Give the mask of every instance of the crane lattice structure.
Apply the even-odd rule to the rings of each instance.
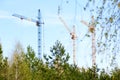
[[[39,8],[38,13],[38,18],[37,19],[39,20],[35,20],[31,18],[30,18],[17,14],[13,14],[12,16],[20,18],[22,21],[23,19],[29,21],[36,23],[36,25],[38,28],[38,58],[41,59],[42,57],[42,24],[43,24],[45,23],[41,21],[41,13]]]
[[[77,38],[75,29],[75,25],[73,25],[73,31],[70,30],[68,26],[62,18],[63,17],[59,16],[59,19],[63,24],[70,34],[71,36],[71,38],[73,42],[73,63],[76,64],[76,59],[75,61],[76,57],[76,38]]]
[[[87,26],[88,26],[89,30],[92,34],[92,66],[96,66],[96,52],[95,39],[95,23],[94,16],[92,16],[92,23],[90,24],[87,22],[83,20],[81,20],[81,24],[82,23]]]

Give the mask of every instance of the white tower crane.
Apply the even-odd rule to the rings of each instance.
[[[92,34],[92,66],[96,66],[96,52],[95,39],[95,23],[94,16],[92,16],[92,23],[90,24],[87,22],[83,20],[81,20],[81,24],[82,23],[87,26],[88,26],[89,30]]]
[[[35,20],[21,15],[15,14],[12,15],[12,16],[20,18],[22,21],[23,19],[29,21],[36,23],[36,25],[38,28],[38,58],[41,59],[42,57],[42,40],[41,42],[42,38],[42,25],[40,25],[45,23],[41,21],[41,17],[40,8],[38,11],[38,20]]]
[[[76,43],[75,45],[76,41],[76,37],[77,38],[75,30],[75,25],[73,25],[73,31],[70,30],[68,26],[62,18],[62,17],[59,16],[59,19],[63,24],[70,34],[71,36],[71,38],[73,42],[73,63],[76,64],[76,59],[75,61],[76,57]]]

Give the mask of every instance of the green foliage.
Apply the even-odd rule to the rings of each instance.
[[[113,18],[111,16],[109,19],[110,24],[111,23],[113,22]]]
[[[118,6],[120,9],[120,3],[119,1]]]
[[[106,73],[104,69],[100,72],[99,80],[112,80],[110,75]]]
[[[68,63],[67,63],[69,59],[69,55],[65,53],[64,45],[63,47],[62,44],[58,41],[56,41],[55,46],[54,44],[52,48],[51,46],[50,52],[52,53],[52,56],[48,55],[48,57],[46,56],[43,57],[45,58],[47,65],[48,63],[49,68],[50,66],[53,71],[54,72],[56,73],[54,75],[53,73],[54,79],[59,79],[61,80],[64,76],[62,76],[64,72],[64,69]]]
[[[91,37],[89,36],[91,35],[87,34],[84,36]]]
[[[54,46],[50,48],[50,52],[53,54],[46,56],[48,55],[44,56],[44,57],[46,61],[46,63],[45,63],[41,60],[35,56],[35,53],[33,49],[29,46],[28,45],[27,50],[26,54],[23,50],[21,45],[19,44],[17,44],[13,53],[12,59],[9,64],[7,58],[3,58],[1,53],[2,60],[1,58],[1,64],[2,64],[0,68],[0,80],[120,80],[120,69],[118,68],[113,69],[111,72],[111,75],[110,73],[106,73],[104,69],[98,74],[98,70],[97,67],[87,68],[80,68],[76,65],[73,65],[68,63],[69,59],[69,57],[68,53],[66,53],[63,45],[58,41],[57,40]]]
[[[7,80],[8,78],[8,69],[9,67],[8,62],[8,58],[7,57],[3,58],[3,56],[2,45],[0,43],[0,80]]]
[[[17,43],[15,47],[15,49],[13,53],[13,57],[12,60],[10,64],[11,64],[10,67],[10,68],[9,72],[10,70],[9,74],[10,72],[9,76],[10,74],[9,78],[12,80],[19,80],[17,79],[22,80],[30,80],[31,79],[31,75],[29,67],[25,61],[25,54],[20,43]]]
[[[108,33],[105,33],[105,37],[107,40],[108,36]]]
[[[53,44],[53,46],[50,50],[50,51],[52,54],[52,56],[49,55],[47,59],[45,58],[47,62],[49,60],[48,64],[49,62],[51,66],[55,67],[58,66],[56,67],[61,66],[68,62],[69,58],[69,55],[65,53],[64,45],[63,47],[62,44],[58,41],[57,40],[54,46]],[[56,66],[56,64],[57,64],[57,65]]]
[[[3,53],[2,49],[2,45],[0,43],[0,64],[2,64],[3,55],[1,54]]]
[[[120,80],[120,69],[116,67],[112,72],[112,79],[115,80]]]
[[[32,79],[36,80],[40,80],[41,77],[41,80],[42,80],[42,70],[45,70],[44,67],[42,60],[38,59],[35,55],[35,53],[33,49],[31,48],[33,47],[28,46],[27,48],[27,52],[25,56],[25,60],[27,64],[29,67]]]

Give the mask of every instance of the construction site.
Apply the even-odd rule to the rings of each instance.
[[[119,45],[120,40],[119,35],[120,37],[120,27],[119,23],[120,19],[119,15],[120,11],[119,12],[120,6],[120,0],[113,0],[109,1],[103,0],[102,1],[98,0],[81,0],[83,1],[75,0],[68,0],[50,1],[46,0],[38,3],[37,1],[30,1],[30,4],[26,5],[24,1],[12,2],[3,2],[2,6],[8,5],[13,7],[1,8],[0,15],[1,26],[0,44],[0,62],[3,66],[0,67],[1,72],[4,65],[6,66],[4,75],[0,75],[0,80],[4,80],[6,75],[8,75],[6,80],[14,79],[12,80],[46,80],[50,79],[57,80],[55,79],[62,80],[91,80],[89,79],[96,80],[119,80],[120,77],[115,74],[119,75],[120,69],[120,60],[119,62],[120,54],[120,43]],[[8,69],[9,67],[12,77],[9,73],[7,74]],[[21,76],[25,74],[29,74],[27,75],[22,78]],[[42,77],[49,74],[48,78]],[[83,74],[90,75],[85,77]],[[33,2],[34,6],[32,8],[31,6]],[[26,71],[21,72],[22,69]],[[47,6],[43,5],[47,3]],[[1,11],[5,9],[7,11]],[[16,47],[10,47],[14,45]],[[71,75],[71,77],[65,77]],[[107,76],[101,76],[105,74]],[[9,50],[12,49],[13,51]],[[9,60],[9,62],[6,61]],[[39,75],[42,74],[42,76]]]

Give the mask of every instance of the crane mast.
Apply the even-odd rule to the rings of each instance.
[[[75,25],[73,25],[73,32],[71,33],[73,33],[71,38],[73,41],[73,63],[76,64],[76,59],[75,61],[76,57],[76,39],[77,37],[75,31]]]
[[[62,17],[59,16],[59,19],[63,24],[70,34],[71,36],[71,38],[73,42],[73,63],[76,64],[76,59],[75,61],[76,57],[76,39],[77,37],[75,31],[75,25],[73,25],[73,32],[70,30],[68,26],[62,18]]]
[[[36,23],[36,25],[38,28],[38,58],[41,59],[42,57],[42,24],[44,24],[41,20],[41,13],[39,8],[38,13],[38,18],[37,19],[39,20],[35,20],[31,18],[30,18],[17,14],[13,14],[12,16],[20,18],[22,21],[23,19],[29,21]]]
[[[92,37],[92,66],[96,66],[96,52],[95,39],[95,25],[94,16],[92,16],[92,23],[90,24],[85,21],[82,20],[81,23],[82,23],[87,26],[88,26],[90,33],[91,31]]]
[[[42,29],[41,24],[42,24],[41,20],[41,16],[40,9],[38,11],[38,20],[37,24],[38,28],[38,57],[41,58],[42,58]]]

